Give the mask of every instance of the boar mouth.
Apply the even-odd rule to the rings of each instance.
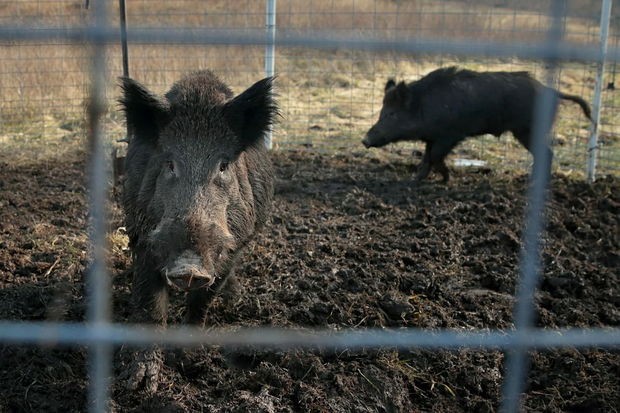
[[[174,260],[173,264],[165,267],[163,271],[167,282],[170,286],[180,290],[187,291],[210,287],[214,282],[216,277],[213,272],[208,271],[202,263],[201,257],[191,251],[187,250]]]

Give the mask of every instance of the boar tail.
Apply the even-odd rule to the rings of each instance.
[[[586,117],[592,122],[593,122],[593,120],[591,116],[591,110],[589,105],[584,99],[579,96],[561,93],[562,92],[558,92],[558,96],[562,99],[569,100],[574,102],[578,104],[582,109]]]

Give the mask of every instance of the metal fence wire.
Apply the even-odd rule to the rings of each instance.
[[[135,344],[254,346],[272,349],[357,349],[379,347],[401,348],[505,350],[507,357],[501,408],[503,412],[518,412],[528,373],[528,351],[564,347],[620,347],[620,329],[542,330],[533,326],[534,295],[539,282],[541,243],[551,164],[537,163],[531,172],[513,330],[471,331],[405,329],[297,330],[274,328],[243,328],[236,331],[184,327],[161,329],[112,323],[110,311],[111,287],[105,261],[107,185],[106,153],[109,143],[125,135],[119,115],[108,109],[116,94],[108,77],[122,73],[122,54],[130,53],[126,72],[145,83],[163,88],[189,68],[211,67],[234,87],[249,84],[263,73],[281,75],[280,96],[284,120],[270,137],[274,150],[298,147],[320,151],[355,151],[364,132],[376,118],[385,80],[390,76],[414,81],[435,66],[457,64],[487,69],[498,67],[530,70],[549,85],[563,88],[571,78],[572,91],[592,102],[598,128],[585,129],[574,108],[562,109],[554,133],[557,168],[574,171],[593,181],[598,174],[616,174],[620,168],[620,120],[614,88],[616,65],[620,58],[616,33],[610,27],[612,0],[603,0],[594,8],[590,2],[540,1],[537,7],[518,11],[518,2],[506,0],[506,8],[487,8],[493,1],[444,2],[440,1],[350,1],[344,2],[279,0],[237,2],[228,10],[221,1],[211,10],[207,2],[127,0],[127,36],[129,48],[120,49],[119,9],[125,2],[94,1],[85,3],[41,0],[7,2],[0,11],[2,122],[7,128],[24,120],[46,124],[50,116],[87,113],[90,146],[89,185],[91,262],[88,274],[88,315],[85,323],[0,321],[1,343],[48,345],[86,345],[89,350],[89,409],[95,413],[108,410],[113,345]],[[544,126],[552,118],[552,96],[543,93],[536,101],[534,153],[542,153],[547,137]],[[512,165],[530,165],[526,158],[509,158],[513,151],[509,143],[496,144],[498,161]],[[472,157],[488,151],[489,142],[469,142],[462,150]],[[41,62],[56,63],[43,68]]]

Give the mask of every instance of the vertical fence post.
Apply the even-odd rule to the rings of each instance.
[[[502,402],[499,410],[503,413],[516,413],[522,411],[521,395],[526,386],[529,367],[528,349],[522,345],[534,325],[535,311],[535,294],[540,279],[542,236],[544,229],[546,197],[551,171],[552,154],[549,149],[551,127],[558,102],[552,88],[546,88],[541,92],[537,93],[532,124],[532,132],[534,163],[532,169],[527,197],[528,203],[523,232],[523,249],[521,254],[520,275],[515,294],[516,300],[513,311],[515,331],[515,339],[519,345],[506,353]],[[563,39],[563,18],[566,14],[566,0],[553,0],[549,14],[552,20],[545,45],[551,49]],[[558,69],[558,58],[552,55],[545,58],[548,64],[546,84],[551,86]]]
[[[595,84],[595,91],[592,104],[592,112],[593,124],[590,129],[591,131],[588,144],[587,179],[589,183],[594,182],[595,178],[598,147],[598,138],[601,108],[602,93],[604,70],[607,52],[608,35],[610,20],[612,0],[603,0],[602,5],[600,23],[600,55],[598,63],[596,83]]]
[[[123,77],[129,77],[128,51],[127,37],[126,18],[126,4],[125,0],[119,0],[119,10],[121,39],[122,59]],[[126,142],[129,142],[130,136],[129,124],[127,122],[126,127],[126,136],[125,138]],[[113,153],[113,161],[116,167],[116,147]],[[117,172],[115,169],[114,174],[115,181],[117,177]]]
[[[120,27],[121,35],[122,60],[123,70],[123,77],[129,77],[128,54],[127,36],[126,19],[126,9],[125,0],[119,0]]]
[[[94,25],[89,28],[89,40],[92,44],[91,75],[91,85],[89,101],[89,189],[90,187],[89,204],[91,224],[90,237],[92,260],[87,276],[87,283],[89,302],[87,313],[87,322],[93,330],[107,326],[110,320],[110,309],[111,303],[109,275],[106,270],[106,210],[108,174],[104,152],[104,141],[102,119],[106,109],[105,89],[106,81],[106,41],[101,35],[108,25],[107,12],[107,1],[96,1],[94,5],[95,16]],[[111,352],[111,345],[107,343],[94,343],[89,348],[89,412],[98,413],[108,411]]]
[[[265,74],[269,77],[273,76],[275,72],[275,47],[276,25],[276,0],[267,0],[266,5],[266,29],[267,43],[265,49]],[[265,144],[268,149],[272,149],[273,144],[272,141],[272,129],[271,126],[265,137]]]

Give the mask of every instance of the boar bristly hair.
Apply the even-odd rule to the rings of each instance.
[[[138,82],[128,77],[121,77],[121,87],[123,91],[123,96],[119,101],[125,113],[127,124],[131,134],[135,137],[149,139],[156,139],[160,130],[169,118],[169,104],[163,99],[150,92],[142,85]]]
[[[122,198],[127,232],[132,255],[133,295],[132,322],[166,325],[168,317],[168,294],[175,289],[186,294],[186,321],[197,326],[204,325],[209,304],[220,292],[234,288],[234,273],[243,252],[268,220],[274,191],[274,174],[269,152],[262,142],[278,111],[272,92],[272,77],[260,81],[236,97],[228,86],[209,70],[199,70],[180,78],[164,95],[156,95],[132,79],[123,78],[121,84],[124,94],[120,102],[125,112],[131,138],[127,148]],[[158,345],[153,345],[136,353],[127,369],[128,388],[135,389],[143,386],[150,394],[156,390],[165,357]]]
[[[273,97],[272,88],[274,77],[268,77],[257,82],[245,91],[228,102],[224,105],[223,112],[229,126],[238,138],[243,149],[263,143],[263,138],[279,114],[279,109]]]
[[[426,143],[425,151],[415,179],[424,180],[432,169],[440,173],[446,182],[450,176],[445,161],[446,156],[461,142],[469,137],[491,134],[499,138],[505,132],[510,132],[527,149],[531,151],[533,144],[532,128],[535,103],[538,95],[549,88],[524,71],[512,72],[479,72],[453,67],[437,69],[418,80],[408,84],[390,79],[386,82],[383,103],[378,120],[368,131],[361,143],[366,147],[381,147],[393,142],[408,140],[418,140]],[[587,118],[592,120],[589,103],[579,96],[566,94],[551,88],[556,99],[570,100],[578,104]],[[552,149],[546,143],[545,158],[552,159]],[[545,133],[550,132],[552,121],[545,126]],[[552,111],[555,119],[556,104],[552,104]]]
[[[410,99],[410,93],[407,85],[402,81],[397,84],[392,81],[392,86],[388,88],[386,84],[386,90],[384,98],[384,104],[405,107],[409,103]]]

